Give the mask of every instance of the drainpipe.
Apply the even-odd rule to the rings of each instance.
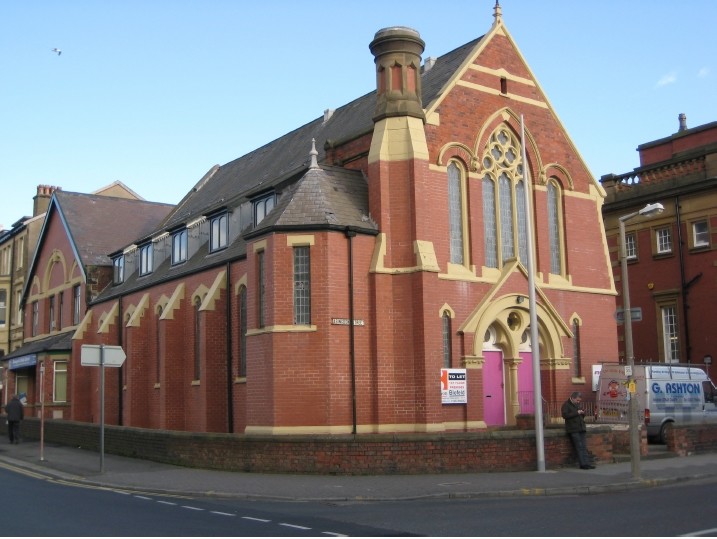
[[[349,345],[351,373],[352,411],[352,434],[357,434],[356,388],[355,363],[355,344],[354,315],[354,309],[353,298],[354,294],[353,279],[353,257],[352,238],[356,236],[356,232],[347,227],[345,233],[348,240],[348,277],[349,299],[349,335],[350,341]]]
[[[686,282],[685,277],[683,238],[681,227],[681,216],[680,211],[679,196],[675,196],[675,209],[677,224],[680,273],[684,327],[686,359],[686,363],[691,363],[691,345],[689,327],[689,319],[688,315],[689,309],[688,298],[689,290],[701,277],[703,273],[699,273],[688,282]]]
[[[228,433],[233,433],[233,391],[232,368],[232,346],[233,348],[232,332],[231,297],[232,299],[230,268],[230,263],[227,261],[226,268],[226,341],[227,350],[226,354],[227,370],[227,429]]]

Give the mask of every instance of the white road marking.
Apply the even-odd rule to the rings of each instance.
[[[279,523],[280,526],[290,527],[293,528],[305,530],[310,530],[311,528],[298,525],[296,525],[288,523]]]
[[[244,519],[262,522],[267,523],[272,521],[270,520],[257,518],[253,517],[243,516],[242,519]]]

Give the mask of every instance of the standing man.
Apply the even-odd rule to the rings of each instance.
[[[565,421],[565,428],[567,433],[570,437],[578,457],[579,464],[581,469],[594,469],[595,467],[591,463],[587,450],[586,439],[586,427],[584,419],[585,412],[581,405],[582,400],[581,393],[576,391],[572,393],[567,401],[562,405],[561,412],[562,416]]]
[[[24,408],[16,393],[5,407],[5,409],[7,414],[9,439],[11,444],[19,444],[19,433],[20,423],[24,417]]]

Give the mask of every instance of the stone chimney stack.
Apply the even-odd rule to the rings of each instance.
[[[62,190],[58,187],[45,185],[37,185],[37,194],[33,197],[34,201],[33,216],[36,216],[46,212],[52,195],[55,190]]]
[[[425,120],[421,97],[421,56],[425,47],[425,43],[416,30],[407,27],[397,26],[382,29],[378,31],[369,46],[375,60],[377,79],[377,102],[373,121],[377,122],[387,117],[410,116]]]
[[[678,117],[679,121],[679,127],[678,132],[680,132],[684,131],[688,129],[686,119],[686,114],[684,113],[680,113]]]

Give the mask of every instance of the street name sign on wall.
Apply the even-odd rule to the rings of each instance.
[[[121,367],[126,359],[126,355],[121,346],[91,345],[81,345],[81,366],[101,366],[101,360],[105,367]]]

